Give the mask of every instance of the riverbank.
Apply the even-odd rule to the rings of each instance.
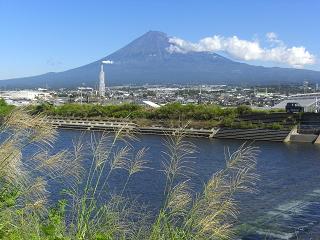
[[[148,127],[144,126],[140,126],[132,121],[114,120],[110,121],[93,119],[69,118],[47,118],[47,122],[51,124],[55,127],[65,129],[83,130],[110,131],[116,131],[121,130],[133,132],[137,134],[167,135],[174,135],[181,128],[172,127],[150,126]],[[220,128],[205,129],[201,129],[185,128],[183,131],[186,136],[191,137],[197,137],[212,138]]]
[[[219,127],[238,128],[244,129],[247,128],[260,128],[278,130],[289,129],[297,123],[296,115],[282,112],[266,111],[260,111],[252,109],[248,106],[228,107],[223,107],[215,105],[209,105],[199,104],[201,105],[189,104],[183,105],[179,103],[170,103],[158,108],[149,108],[141,105],[131,104],[109,105],[83,104],[66,104],[59,106],[54,106],[46,104],[29,107],[32,114],[44,114],[51,117],[64,118],[74,118],[109,121],[110,120],[120,121],[123,119],[131,121],[137,124],[141,127],[149,127],[153,126],[166,127],[179,127],[188,123],[190,128],[201,129],[210,129]]]
[[[30,106],[29,110],[31,114],[43,114],[48,117],[48,121],[56,127],[69,129],[113,131],[124,128],[128,131],[134,131],[141,134],[149,134],[162,135],[173,134],[183,126],[185,129],[185,135],[189,137],[198,137],[232,139],[262,141],[293,142],[314,143],[320,143],[320,114],[313,113],[291,114],[283,112],[261,111],[254,110],[247,106],[243,106],[224,108],[213,105],[182,105],[178,103],[172,103],[156,109],[150,109],[140,105],[130,104],[113,105],[75,104],[67,104],[60,106],[53,106],[48,104],[44,104],[35,106]],[[296,126],[298,126],[298,130],[292,131]]]
[[[185,135],[188,137],[227,139],[233,139],[253,141],[263,141],[286,142],[320,143],[318,135],[306,134],[298,134],[296,128],[283,130],[275,130],[258,128],[250,129],[238,129],[219,127],[208,129],[201,129],[189,128],[188,126],[183,129]],[[134,122],[126,120],[114,120],[110,121],[94,119],[68,118],[47,118],[48,123],[52,124],[54,127],[66,129],[85,130],[108,131],[117,131],[121,129],[125,131],[129,131],[138,134],[167,135],[173,135],[182,128],[173,127],[149,126],[150,127],[140,126]]]

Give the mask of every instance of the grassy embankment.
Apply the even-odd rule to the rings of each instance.
[[[254,110],[247,106],[224,108],[214,105],[194,105],[192,104],[184,105],[177,103],[171,103],[156,109],[151,109],[141,106],[133,104],[111,105],[101,106],[103,105],[87,104],[82,105],[78,104],[67,104],[59,106],[53,106],[48,104],[44,104],[32,107],[32,113],[43,113],[50,116],[67,117],[96,118],[100,118],[104,119],[108,118],[125,119],[129,119],[141,126],[155,126],[176,127],[184,125],[188,122],[190,127],[197,128],[203,128],[208,129],[219,126],[235,128],[254,128],[283,129],[288,127],[287,119],[283,119],[279,122],[272,122],[254,121],[243,118],[249,115],[269,115],[275,111],[268,111]]]

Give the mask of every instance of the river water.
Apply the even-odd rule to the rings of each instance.
[[[239,200],[241,213],[238,228],[242,239],[298,239],[308,239],[320,235],[319,225],[320,221],[320,146],[308,144],[261,142],[252,143],[260,148],[257,166],[257,173],[261,176],[258,185],[258,193],[241,196]],[[139,137],[139,141],[134,143],[134,148],[148,147],[147,158],[150,162],[149,166],[153,168],[134,176],[128,187],[128,194],[146,204],[152,209],[157,209],[161,204],[164,185],[164,177],[160,171],[162,158],[161,153],[164,149],[162,136],[145,135]],[[198,151],[195,155],[194,168],[197,174],[194,178],[195,187],[198,191],[206,180],[207,181],[214,172],[225,166],[224,153],[225,147],[229,147],[231,151],[236,149],[244,142],[233,140],[201,139],[188,138],[197,146]],[[80,136],[81,131],[59,130],[59,136],[54,149],[61,149],[72,146],[72,140]],[[116,174],[110,184],[115,186],[124,179],[121,174]]]

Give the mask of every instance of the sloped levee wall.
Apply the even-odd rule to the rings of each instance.
[[[320,114],[314,113],[304,113],[301,118],[300,121],[298,132],[302,134],[316,134],[316,135],[320,134]]]
[[[309,143],[314,143],[316,140],[318,136],[319,135],[311,134],[294,134],[290,136],[290,142],[294,142]]]
[[[175,128],[157,127],[140,127],[136,124],[131,122],[123,122],[99,121],[75,119],[47,119],[47,122],[53,125],[54,127],[66,129],[85,130],[108,131],[112,132],[120,130],[133,132],[139,134],[168,135],[175,134],[179,129]],[[214,135],[216,129],[183,129],[185,136],[192,137],[202,137],[209,138]]]
[[[263,141],[286,142],[318,143],[320,143],[320,138],[318,134],[302,134],[297,131],[297,127],[295,127],[290,130],[274,130],[261,128],[241,129],[228,128],[200,129],[185,129],[183,130],[186,136],[191,137],[196,137],[230,139],[235,139],[253,141]],[[179,130],[175,128],[155,127],[139,127],[137,124],[129,122],[91,121],[89,120],[59,119],[48,119],[47,121],[55,127],[68,129],[87,130],[110,131],[116,131],[120,129],[137,133],[144,134],[165,135],[170,134],[168,135],[174,134]]]
[[[221,128],[214,136],[214,138],[230,139],[249,140],[264,141],[268,141],[283,142],[286,138],[290,132],[290,130],[280,130],[258,129],[239,129],[225,128]]]
[[[297,121],[299,121],[300,116],[298,114],[280,113],[271,113],[267,114],[253,114],[245,115],[240,117],[239,120],[244,121],[244,122],[249,121],[254,124],[263,123],[265,124],[280,123],[285,127],[287,128],[291,128],[291,126],[295,125]]]

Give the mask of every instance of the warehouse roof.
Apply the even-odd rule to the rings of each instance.
[[[301,98],[302,99],[295,98],[297,99],[288,99],[281,102],[272,107],[272,108],[279,109],[283,109],[285,108],[287,103],[291,102],[298,103],[303,107],[307,107],[312,105],[316,103],[317,100],[319,102],[319,100],[314,99],[316,98],[309,98],[305,99]]]
[[[151,101],[143,101],[143,103],[147,104],[147,105],[152,107],[154,108],[158,108],[161,106]]]

